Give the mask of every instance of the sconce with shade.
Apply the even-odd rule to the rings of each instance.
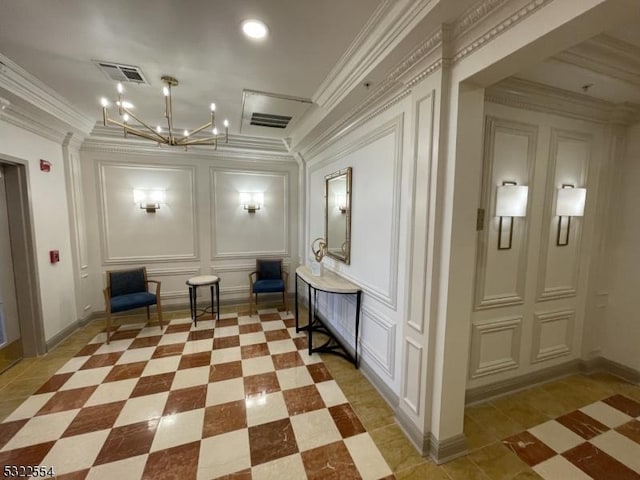
[[[256,211],[261,209],[262,205],[264,205],[264,194],[260,192],[240,192],[239,196],[240,198],[240,205],[246,210],[250,213],[255,213]]]
[[[347,210],[347,199],[346,195],[341,195],[337,194],[339,195],[335,195],[334,201],[335,203],[336,209],[340,211],[343,214],[345,214]]]
[[[166,191],[159,189],[150,190],[138,189],[133,190],[134,203],[139,204],[140,208],[146,210],[147,213],[155,213],[157,209],[159,209],[161,203],[166,203]]]
[[[556,214],[558,217],[558,228],[556,246],[568,246],[570,231],[572,217],[582,217],[584,214],[584,210],[586,198],[586,188],[576,188],[570,184],[563,184],[561,188],[557,190],[556,209]]]
[[[512,248],[513,228],[513,217],[525,217],[526,215],[528,196],[528,186],[520,186],[515,182],[506,181],[497,187],[496,196],[496,207],[495,216],[499,218],[498,246],[498,250],[507,250]],[[508,227],[508,235],[504,232]]]

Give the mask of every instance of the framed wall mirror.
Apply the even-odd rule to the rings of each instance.
[[[352,168],[349,167],[325,176],[325,237],[327,244],[327,255],[346,264],[350,263],[351,206]]]

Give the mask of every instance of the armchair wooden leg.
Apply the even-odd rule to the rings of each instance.
[[[147,322],[150,322],[150,307],[148,306],[146,306],[147,318]]]
[[[285,312],[288,313],[289,311],[286,295],[286,291],[283,291],[283,303],[285,308]]]
[[[161,331],[163,328],[163,324],[162,307],[160,302],[159,301],[156,305],[158,317],[160,327]]]

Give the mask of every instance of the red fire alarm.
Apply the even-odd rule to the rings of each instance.
[[[60,261],[59,254],[59,250],[51,250],[50,252],[49,250],[50,262],[50,263],[54,264],[59,262]]]
[[[50,172],[51,168],[51,163],[48,161],[41,159],[40,162],[40,170],[44,172]]]

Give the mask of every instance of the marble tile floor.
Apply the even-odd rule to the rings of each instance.
[[[163,332],[158,326],[132,323],[119,326],[107,346],[105,332],[98,332],[33,393],[0,423],[0,471],[13,475],[11,466],[39,465],[54,471],[60,480],[138,479],[208,480],[225,478],[260,479],[284,478],[339,479],[346,478],[383,479],[394,478],[390,468],[318,354],[308,355],[306,334],[296,334],[292,314],[268,308],[257,315],[223,314],[216,321],[200,319],[196,327],[188,316],[171,320]]]
[[[330,355],[321,355],[324,365],[339,387],[362,425],[368,433],[397,479],[471,480],[478,479],[513,479],[517,480],[542,478],[502,441],[506,438],[597,401],[619,394],[640,402],[640,389],[608,374],[598,374],[590,376],[575,375],[479,405],[466,408],[464,427],[470,453],[466,456],[439,466],[419,455],[396,424],[392,410],[360,372],[343,359]],[[34,359],[26,359],[0,376],[0,421],[5,420],[50,378],[103,330],[105,322],[96,320],[78,330],[45,356]],[[119,321],[125,326],[144,322],[144,316],[130,316]],[[188,311],[167,312],[165,316],[171,320],[181,320],[188,316]],[[238,307],[222,309],[223,314],[232,314]],[[6,435],[0,433],[0,443]]]

